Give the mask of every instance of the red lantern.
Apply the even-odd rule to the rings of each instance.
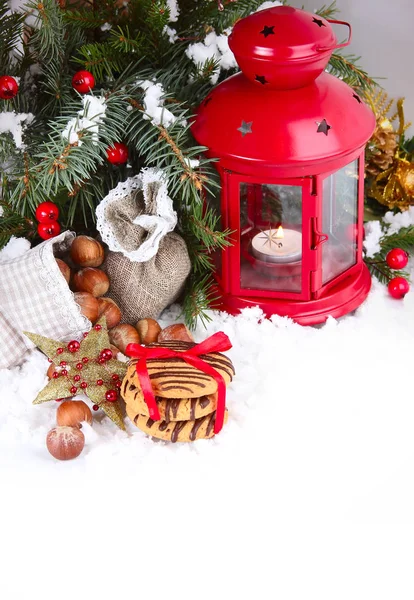
[[[332,53],[339,45],[330,23],[339,23],[349,27],[349,45],[351,34],[350,24],[324,19],[293,7],[279,6],[258,12],[237,22],[229,39],[229,43],[243,71],[219,84],[202,103],[192,128],[196,140],[208,148],[208,156],[220,159],[216,164],[221,179],[222,191],[219,209],[216,199],[208,197],[205,202],[216,205],[221,215],[221,227],[233,230],[232,245],[216,254],[216,275],[223,310],[234,313],[245,307],[259,305],[267,315],[277,314],[290,317],[302,324],[322,323],[330,315],[338,317],[356,309],[367,296],[371,283],[370,275],[362,259],[363,225],[364,149],[375,128],[375,116],[348,85],[324,71]]]

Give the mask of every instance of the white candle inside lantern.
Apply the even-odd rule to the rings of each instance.
[[[301,260],[302,252],[302,234],[297,231],[279,226],[277,230],[273,229],[265,230],[255,235],[252,239],[252,254],[258,259],[265,262],[280,263],[289,263]]]

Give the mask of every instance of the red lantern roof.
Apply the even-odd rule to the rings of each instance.
[[[292,175],[308,175],[329,170],[328,162],[354,153],[365,145],[375,129],[375,117],[359,96],[345,83],[323,71],[335,46],[336,40],[329,22],[310,13],[289,7],[282,6],[261,11],[238,22],[230,38],[230,45],[243,71],[219,84],[208,96],[200,107],[192,130],[197,142],[208,147],[210,155],[221,159],[222,167],[234,168],[234,161],[242,161],[246,171],[249,165],[276,167],[292,170]]]

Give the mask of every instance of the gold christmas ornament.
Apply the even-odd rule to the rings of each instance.
[[[127,369],[127,365],[117,360],[111,350],[105,318],[101,318],[80,343],[75,340],[68,342],[59,342],[34,333],[24,332],[27,337],[59,368],[52,377],[44,389],[40,391],[33,404],[37,404],[61,398],[69,398],[82,393],[89,397],[92,402],[101,408],[110,419],[121,429],[125,430],[118,391]]]
[[[406,154],[400,150],[400,144],[403,138],[403,134],[410,125],[405,123],[404,106],[403,108],[404,98],[397,100],[397,108],[394,114],[387,116],[394,102],[388,99],[388,95],[380,90],[377,94],[367,94],[366,99],[377,116],[377,127],[367,147],[366,162],[366,175],[373,177],[373,179],[367,193],[371,197],[391,209],[405,210],[414,203],[414,163],[409,160]],[[398,128],[393,124],[398,120]]]

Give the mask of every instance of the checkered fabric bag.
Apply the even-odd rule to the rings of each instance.
[[[21,333],[27,331],[64,341],[69,341],[73,339],[81,339],[83,332],[90,330],[91,324],[81,313],[55,259],[55,253],[64,252],[71,244],[76,234],[65,232],[58,236],[44,242],[20,256],[0,263],[0,368],[7,368],[18,364],[22,361],[27,350],[35,346]]]

